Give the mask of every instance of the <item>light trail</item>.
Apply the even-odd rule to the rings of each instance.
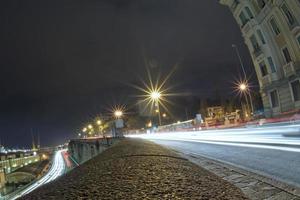
[[[300,136],[300,124],[293,124],[287,125],[273,124],[273,126],[259,127],[234,128],[230,129],[206,130],[201,131],[177,132],[167,132],[147,134],[137,135],[131,135],[128,137],[134,137],[153,140],[171,140],[193,142],[205,143],[223,145],[237,146],[246,147],[258,148],[273,149],[285,151],[300,152],[300,137],[286,137],[283,135],[290,134],[288,135]]]
[[[54,180],[63,174],[65,169],[65,165],[64,160],[62,156],[62,152],[66,150],[60,150],[56,152],[53,161],[53,163],[49,171],[40,179],[36,182],[31,185],[16,195],[10,198],[13,200],[25,195],[31,192],[41,186]]]

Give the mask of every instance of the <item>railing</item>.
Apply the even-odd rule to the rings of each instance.
[[[247,21],[241,28],[242,28],[242,32],[245,34],[249,32],[256,24],[256,21],[253,19],[251,19]]]
[[[291,75],[295,74],[295,67],[294,62],[291,62],[287,63],[287,64],[283,66],[284,75],[287,77],[291,76]]]
[[[235,10],[239,4],[240,3],[239,0],[234,0],[230,8],[233,13],[234,13]]]
[[[271,9],[270,5],[267,3],[260,11],[257,16],[256,19],[259,24],[266,18],[269,13],[270,13]]]
[[[256,58],[262,54],[262,50],[260,46],[257,45],[256,47],[255,45],[254,49],[253,54]]]
[[[271,80],[270,82],[270,75],[269,74],[267,75],[261,78],[263,79],[261,79],[262,85],[266,86],[266,85],[270,84]]]

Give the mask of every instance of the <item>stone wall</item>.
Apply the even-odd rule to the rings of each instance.
[[[118,138],[93,138],[91,139],[74,139],[70,141],[68,145],[68,149],[69,153],[74,160],[79,164],[81,164],[92,158],[102,152],[118,140]]]

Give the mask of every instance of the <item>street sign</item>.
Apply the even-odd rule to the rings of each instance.
[[[116,118],[115,123],[116,128],[123,128],[124,127],[124,123],[123,119],[117,119]]]

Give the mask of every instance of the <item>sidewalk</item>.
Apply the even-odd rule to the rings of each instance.
[[[228,182],[222,179],[210,172],[190,162],[186,159],[181,157],[173,152],[153,143],[142,140],[132,139],[124,139],[93,159],[85,163],[64,176],[53,182],[40,188],[21,199],[84,199],[184,199],[195,199],[234,200],[247,199],[239,189]]]

